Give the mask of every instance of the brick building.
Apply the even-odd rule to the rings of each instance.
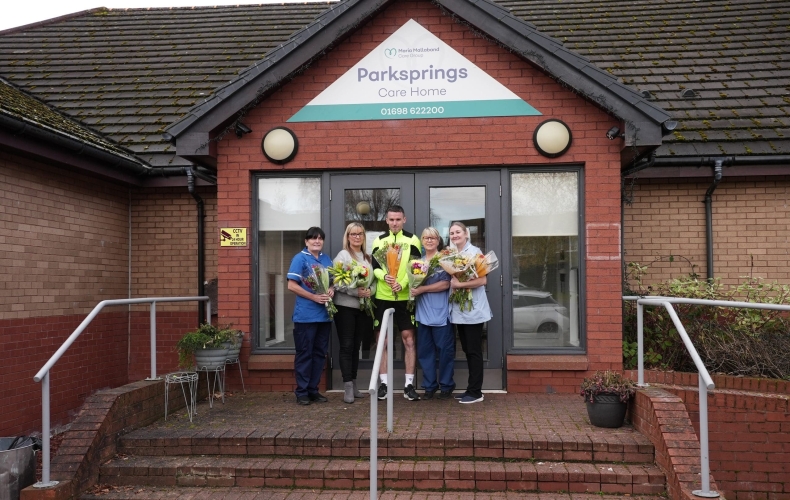
[[[451,219],[465,220],[476,245],[498,254],[501,264],[486,288],[494,313],[486,333],[486,388],[518,392],[575,391],[582,376],[593,369],[621,368],[621,295],[623,262],[650,263],[653,280],[697,270],[733,283],[746,273],[784,281],[784,249],[790,222],[785,201],[789,178],[787,43],[786,6],[711,3],[679,12],[673,3],[651,3],[654,20],[630,26],[646,5],[621,6],[609,13],[602,2],[569,5],[519,0],[499,2],[358,0],[339,3],[184,9],[94,10],[0,33],[0,151],[3,293],[0,297],[0,345],[13,361],[2,368],[2,394],[14,409],[0,417],[0,432],[19,433],[38,427],[40,390],[31,378],[98,301],[110,298],[204,294],[216,282],[216,320],[246,332],[242,356],[245,384],[255,390],[291,390],[293,357],[290,315],[293,299],[284,289],[284,273],[309,224],[327,230],[326,252],[337,253],[346,222],[361,221],[372,236],[382,229],[383,208],[395,200],[406,208],[408,231],[434,225],[445,235]],[[88,393],[148,375],[148,309],[134,307],[105,311],[52,371],[53,420],[61,423]],[[174,341],[203,316],[194,304],[158,306],[159,373],[175,369]],[[286,161],[271,161],[261,148],[267,132],[285,127],[296,137],[297,153]],[[221,246],[222,229],[246,229],[245,245]],[[329,361],[326,385],[336,384],[337,362]],[[408,86],[396,79],[401,68],[409,72]],[[458,360],[457,379],[465,378],[463,360]]]

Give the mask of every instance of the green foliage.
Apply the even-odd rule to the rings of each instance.
[[[224,344],[230,344],[235,347],[240,341],[240,337],[237,330],[231,329],[231,325],[223,327],[219,327],[204,323],[200,325],[198,329],[194,331],[188,332],[177,342],[176,346],[179,356],[179,367],[186,368],[192,366],[192,357],[195,351],[201,349],[211,349],[222,348]]]
[[[790,349],[790,330],[786,314],[779,311],[683,304],[674,304],[675,310],[707,369],[714,373],[790,379],[790,358],[786,354]],[[674,279],[645,287],[642,280],[648,267],[635,263],[628,264],[626,295],[648,295],[715,300],[778,304],[790,304],[790,286],[766,282],[759,278],[746,278],[738,286],[725,286],[718,280],[701,280],[694,272],[680,279]],[[666,310],[662,307],[649,306],[644,308],[644,356],[646,368],[693,372],[697,370]],[[623,338],[624,368],[637,368],[636,302],[625,301]]]
[[[606,370],[608,371],[596,371],[594,375],[583,380],[581,386],[580,395],[584,398],[585,402],[595,403],[595,396],[601,394],[610,394],[619,396],[620,400],[624,402],[628,401],[636,392],[636,384],[631,380],[626,378],[618,372]]]

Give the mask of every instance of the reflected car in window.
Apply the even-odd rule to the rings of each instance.
[[[549,292],[533,289],[528,289],[522,285],[517,289],[514,284],[513,299],[513,317],[514,333],[565,333],[569,331],[570,322],[568,309],[557,302]]]

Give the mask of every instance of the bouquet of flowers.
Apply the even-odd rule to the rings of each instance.
[[[397,278],[398,273],[400,266],[401,258],[403,249],[401,245],[392,243],[389,243],[375,250],[372,255],[387,275]],[[397,294],[393,289],[393,295],[396,300],[397,298]]]
[[[471,255],[457,252],[452,252],[440,258],[439,263],[446,272],[460,281],[465,282],[475,278],[482,277],[487,275],[494,270],[498,268],[499,262],[494,252],[491,251],[484,255],[482,254]],[[461,311],[471,311],[473,306],[472,301],[472,289],[457,289],[452,291],[449,298],[450,302],[459,304]]]
[[[475,277],[481,277],[485,276],[494,270],[498,268],[499,264],[498,259],[493,251],[490,251],[486,254],[476,254],[474,262]]]
[[[304,285],[316,294],[328,294],[330,287],[330,274],[328,270],[319,264],[314,264],[309,267],[311,268],[307,277],[302,276],[302,281]],[[337,310],[331,299],[324,304],[329,315],[330,320],[332,319]]]
[[[345,290],[359,288],[369,288],[373,277],[368,268],[354,260],[349,263],[337,262],[327,270],[334,278],[335,287],[340,290]],[[373,308],[375,307],[370,297],[359,297],[360,307],[369,317],[374,318],[374,313]]]
[[[439,264],[450,276],[455,277],[461,282],[465,282],[475,278],[475,256],[455,251],[452,251],[439,259]],[[451,291],[449,299],[450,303],[455,303],[459,305],[461,311],[471,311],[473,306],[472,301],[472,293],[471,289],[455,289]]]
[[[455,253],[454,249],[446,248],[434,254],[434,255],[428,262],[428,270],[426,271],[426,275],[429,276],[433,274],[438,269],[441,267],[439,262],[441,258],[446,257]]]
[[[407,270],[408,285],[410,290],[418,288],[428,277],[429,263],[423,260],[415,259],[409,262]],[[414,297],[410,294],[408,303],[406,308],[410,311],[414,311],[415,301]]]

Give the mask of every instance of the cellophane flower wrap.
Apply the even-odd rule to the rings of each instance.
[[[310,266],[309,275],[306,277],[302,276],[302,283],[317,295],[328,294],[331,285],[330,274],[328,269],[318,264],[314,264]],[[330,297],[330,300],[324,304],[327,310],[330,320],[332,319],[337,310]]]
[[[386,274],[397,279],[398,272],[399,272],[403,248],[400,244],[388,243],[387,244],[375,250],[372,255]],[[397,299],[397,294],[394,290],[392,291],[394,299]]]
[[[475,277],[482,277],[487,275],[494,270],[498,268],[499,264],[498,259],[494,252],[495,251],[490,251],[484,255],[480,254],[475,255],[474,265]]]
[[[334,284],[335,288],[341,291],[346,291],[350,289],[369,288],[372,282],[373,276],[369,269],[355,260],[353,260],[349,263],[339,262],[334,263],[332,267],[328,268],[328,272],[334,277]],[[370,297],[359,297],[360,307],[366,314],[372,318],[374,317],[374,305]]]
[[[462,282],[468,281],[476,277],[474,264],[476,255],[456,251],[452,251],[439,259],[439,264],[450,276],[455,277]],[[461,311],[471,311],[473,307],[472,298],[472,289],[459,289],[451,290],[449,298],[450,303],[458,304]]]
[[[428,273],[429,269],[429,262],[419,259],[409,261],[407,271],[408,285],[410,290],[413,290],[422,285],[429,275]],[[415,306],[415,299],[410,292],[407,308],[409,311],[413,311]]]

